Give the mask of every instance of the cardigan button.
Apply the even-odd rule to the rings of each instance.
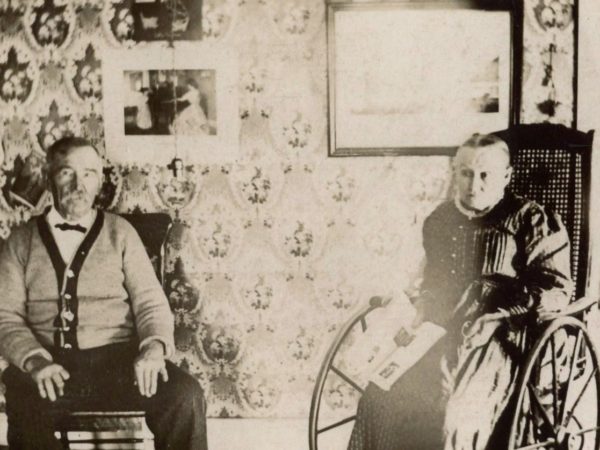
[[[65,349],[71,349],[72,347],[73,346],[69,343],[65,343],[64,346]]]
[[[66,274],[68,278],[71,278],[75,276],[73,275],[75,275],[73,271],[69,269]]]
[[[64,298],[68,300],[71,299],[71,295],[67,293],[65,295],[64,293]]]

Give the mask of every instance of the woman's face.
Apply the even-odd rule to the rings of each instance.
[[[512,170],[509,164],[509,156],[502,148],[490,146],[482,148],[474,148],[464,147],[459,149],[454,161],[454,178],[459,199],[463,206],[475,212],[482,212],[491,208],[501,200],[504,194],[504,190],[510,180]]]

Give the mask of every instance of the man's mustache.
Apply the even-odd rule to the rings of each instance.
[[[62,196],[64,200],[68,200],[76,198],[87,197],[88,195],[87,191],[84,189],[76,189],[78,190],[68,191],[70,192],[65,192],[63,196]]]

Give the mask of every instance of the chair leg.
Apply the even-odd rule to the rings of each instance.
[[[64,450],[68,450],[70,448],[68,438],[68,432],[60,430],[59,430],[54,433],[57,440],[61,443],[62,447]]]

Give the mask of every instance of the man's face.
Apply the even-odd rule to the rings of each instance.
[[[101,186],[102,176],[102,163],[100,158],[92,147],[88,146],[71,148],[64,156],[58,155],[50,168],[49,180],[55,206],[59,213],[67,220],[77,220],[86,215],[91,209]]]
[[[509,164],[509,156],[500,148],[495,147],[481,148],[466,148],[459,149],[454,161],[454,175],[459,198],[463,206],[476,212],[482,212],[494,206],[503,197],[505,188],[510,180],[512,170]]]

